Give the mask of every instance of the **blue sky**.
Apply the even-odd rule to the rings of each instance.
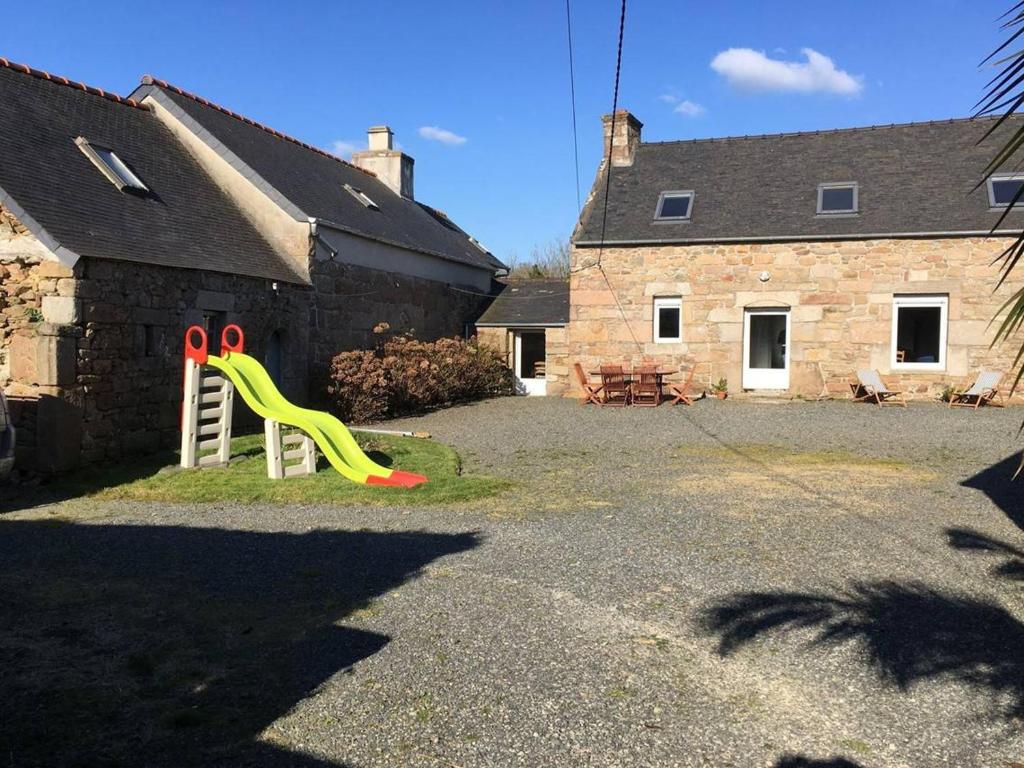
[[[72,4],[36,1],[5,15],[0,28],[0,55],[126,95],[147,72],[318,146],[330,149],[364,141],[367,125],[389,123],[402,147],[416,159],[416,197],[443,209],[500,256],[528,257],[533,246],[570,234],[577,214],[571,126],[564,1],[560,0],[437,2],[144,2]],[[995,21],[1011,0],[945,0],[717,2],[631,0],[627,13],[620,102],[644,122],[645,141],[829,128],[965,116],[982,92],[988,74],[976,65],[1001,39]],[[600,116],[611,108],[619,0],[572,0],[582,192],[585,197],[601,154]]]

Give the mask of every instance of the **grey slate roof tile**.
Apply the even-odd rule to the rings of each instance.
[[[922,123],[790,134],[640,144],[633,166],[612,168],[605,242],[686,242],[833,238],[961,232],[987,232],[996,224],[1000,212],[990,210],[985,187],[974,189],[1006,128],[978,146],[978,141],[992,123],[990,119]],[[853,181],[859,184],[859,214],[840,217],[815,215],[819,183]],[[654,215],[660,191],[695,190],[690,222],[655,222]],[[600,238],[605,183],[599,181],[594,197],[583,212],[576,243],[593,243]],[[1002,228],[1024,228],[1024,212],[1013,211]]]
[[[286,259],[275,251],[152,113],[79,88],[0,66],[0,189],[59,244],[81,256],[241,274],[293,282],[306,282]],[[77,135],[112,148],[153,191],[151,197],[118,191],[75,145]]]
[[[566,280],[527,279],[525,280],[511,280],[504,283],[501,291],[477,321],[477,326],[500,326],[509,327],[535,325],[545,325],[554,326],[567,324],[569,316],[569,284]]]
[[[467,234],[445,216],[443,220],[429,211],[427,206],[396,194],[376,177],[322,151],[255,123],[161,81],[153,81],[135,92],[141,97],[155,88],[207,130],[265,182],[306,215],[331,222],[354,234],[411,249],[475,267],[495,270],[505,267],[498,259],[474,245]],[[346,183],[366,193],[378,206],[379,211],[367,208],[342,189]]]

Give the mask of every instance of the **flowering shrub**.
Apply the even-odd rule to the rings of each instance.
[[[385,339],[372,351],[364,350],[339,353],[332,361],[328,393],[340,419],[360,422],[418,412],[426,409],[493,396],[513,394],[512,374],[497,351],[477,343],[476,339],[443,338],[435,342],[423,342],[401,335]],[[381,334],[387,330],[386,324],[381,324],[375,331]]]

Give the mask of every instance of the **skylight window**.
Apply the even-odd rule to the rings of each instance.
[[[656,211],[655,219],[665,221],[688,221],[691,217],[691,212],[694,193],[690,191],[667,191],[660,194]]]
[[[344,186],[345,190],[363,205],[368,208],[374,210],[379,210],[378,205],[362,191],[346,183]]]
[[[474,237],[470,236],[468,238],[471,243],[477,248],[486,254],[492,253],[482,244]]]
[[[148,188],[141,180],[113,150],[99,145],[93,144],[83,137],[79,137],[74,140],[79,148],[102,173],[121,191],[129,190],[137,192],[149,192]]]
[[[818,191],[817,213],[821,215],[844,214],[858,213],[858,185],[854,182],[840,182],[819,184]]]
[[[988,181],[989,201],[991,208],[1004,208],[1009,206],[1013,203],[1015,208],[1024,206],[1024,195],[1014,203],[1015,198],[1024,182],[1024,175],[1018,174],[1014,175],[1002,175],[990,177]]]

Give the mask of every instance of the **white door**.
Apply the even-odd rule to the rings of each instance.
[[[514,370],[516,389],[517,393],[535,396],[542,396],[546,394],[545,363],[545,331],[514,331]]]
[[[750,309],[745,312],[744,322],[743,377],[742,387],[748,389],[785,390],[789,388],[789,356],[790,314],[788,309]]]

